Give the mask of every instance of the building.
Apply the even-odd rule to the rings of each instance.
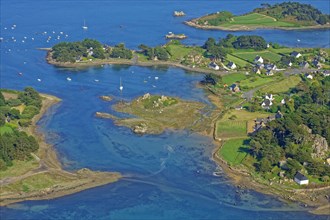
[[[264,61],[262,57],[260,56],[256,56],[255,60],[254,58],[254,63],[263,63]]]
[[[267,70],[266,73],[267,76],[271,76],[275,74],[274,73],[273,70]]]
[[[305,61],[301,63],[300,66],[301,67],[305,69],[307,69],[309,67],[309,63]]]
[[[323,73],[324,78],[325,77],[330,76],[330,71],[328,70],[324,70]]]
[[[212,62],[207,66],[210,68],[215,70],[219,70],[220,69],[218,65],[214,62]]]
[[[298,58],[302,56],[302,54],[298,53],[300,52],[294,51],[289,55],[296,58]]]
[[[233,84],[229,87],[232,92],[239,92],[240,90],[239,86],[237,84]]]
[[[315,59],[312,63],[316,68],[320,69],[322,67],[321,63],[317,60]]]
[[[309,182],[308,178],[299,172],[298,171],[294,177],[294,181],[298,183],[300,185],[308,185],[309,183]]]
[[[261,70],[259,68],[255,67],[253,70],[255,74],[261,74]]]
[[[313,79],[313,75],[307,73],[306,72],[305,77],[312,80]]]
[[[290,60],[286,62],[285,61],[285,65],[289,66],[290,68],[293,64]]]
[[[277,70],[277,66],[274,64],[265,64],[264,67],[266,70]]]
[[[237,68],[236,64],[233,62],[229,62],[227,66],[228,68],[232,69],[232,70]]]

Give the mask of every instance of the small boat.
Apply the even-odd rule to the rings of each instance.
[[[66,81],[70,81],[73,80],[69,77],[65,78],[68,80]]]
[[[122,82],[121,81],[121,77],[120,80],[120,87],[119,88],[121,92],[123,89]]]
[[[84,21],[84,25],[81,27],[85,30],[89,29],[88,28],[85,23],[85,19]]]
[[[41,79],[39,78],[38,77],[37,81],[41,82]]]
[[[159,78],[160,77],[155,77],[155,80],[158,80]]]
[[[93,80],[96,82],[99,82],[99,80],[97,79]]]

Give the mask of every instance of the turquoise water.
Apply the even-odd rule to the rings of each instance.
[[[93,116],[96,111],[111,111],[110,104],[99,99],[99,95],[111,95],[116,98],[112,103],[119,100],[131,100],[147,92],[151,93],[177,96],[185,99],[201,101],[208,103],[202,90],[194,87],[204,75],[188,73],[178,68],[155,68],[109,65],[81,70],[55,68],[44,61],[45,52],[34,49],[38,47],[48,47],[63,40],[75,41],[88,37],[110,44],[125,42],[128,47],[135,48],[141,43],[156,45],[165,43],[164,35],[169,31],[188,34],[189,38],[184,43],[201,45],[209,36],[218,37],[224,36],[229,32],[196,30],[181,24],[184,19],[198,16],[217,10],[230,10],[238,14],[247,12],[259,3],[243,1],[91,1],[6,1],[1,1],[1,37],[5,38],[1,44],[1,88],[21,89],[27,86],[32,86],[42,92],[60,97],[63,101],[54,107],[49,112],[39,123],[40,130],[45,133],[48,143],[53,143],[66,170],[73,170],[86,167],[96,170],[121,172],[125,177],[118,182],[56,199],[41,201],[27,201],[7,207],[0,207],[1,219],[328,219],[307,213],[299,204],[285,204],[275,198],[252,191],[239,189],[231,184],[225,174],[215,178],[211,173],[221,170],[211,159],[211,153],[214,147],[211,139],[185,131],[167,131],[160,135],[135,136],[128,128],[114,126],[111,120],[98,119]],[[258,30],[248,33],[261,35],[268,40],[290,46],[309,47],[329,47],[329,30],[305,31]],[[328,1],[313,1],[314,5],[329,14]],[[175,10],[183,10],[189,15],[185,18],[174,18],[171,13]],[[124,89],[122,96],[118,90],[121,77]],[[89,28],[85,33],[81,27],[84,19]],[[50,43],[46,42],[48,36],[52,36]],[[66,81],[67,76],[71,78],[71,82]],[[16,28],[10,29],[14,23]]]

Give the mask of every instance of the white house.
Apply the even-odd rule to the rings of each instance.
[[[298,53],[300,52],[294,51],[289,55],[296,58],[298,58],[302,56],[302,54]]]
[[[210,68],[215,70],[219,70],[220,69],[218,65],[214,62],[212,62],[207,66]]]
[[[294,181],[298,183],[300,185],[308,185],[309,183],[309,182],[308,178],[299,172],[298,171],[294,177]]]
[[[306,72],[305,77],[312,80],[313,79],[313,75],[307,73]]]
[[[264,61],[262,57],[260,56],[256,56],[255,60],[254,58],[254,63],[263,63]]]
[[[232,70],[237,68],[236,64],[233,62],[229,62],[227,66],[228,68],[232,69]]]

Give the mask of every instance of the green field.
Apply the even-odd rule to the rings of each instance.
[[[245,157],[246,157],[249,147],[248,145],[244,145],[244,141],[247,139],[243,138],[245,139],[239,139],[227,140],[218,152],[218,155],[225,160],[231,164],[229,165],[236,165],[241,164]]]
[[[233,74],[224,75],[222,78],[222,82],[225,84],[230,85],[236,82],[243,80],[247,78],[245,74],[243,73],[231,73]]]
[[[277,82],[272,83],[260,89],[261,92],[264,93],[280,93],[288,91],[290,88],[294,88],[301,80],[300,76],[294,75],[293,75]]]
[[[221,139],[224,140],[242,138],[246,138],[247,136],[247,123],[259,117],[266,117],[270,115],[271,114],[256,112],[250,112],[243,110],[234,110],[227,112],[221,119],[216,122],[216,137]]]
[[[270,83],[278,80],[278,77],[274,76],[270,76],[264,77],[257,76],[255,77],[249,78],[241,81],[240,84],[240,88],[245,87],[249,89],[250,89]]]
[[[0,134],[2,135],[6,133],[12,133],[13,131],[14,130],[10,127],[5,125],[1,127],[0,128]]]
[[[249,63],[244,60],[241,59],[230,54],[227,54],[226,58],[230,63],[230,61],[235,63],[237,65],[241,67],[244,67],[249,64]]]
[[[216,131],[219,137],[220,137],[223,139],[228,139],[232,138],[243,137],[247,135],[247,126],[245,121],[235,121],[227,120],[225,121],[219,121],[217,124],[217,129]]]
[[[271,62],[276,62],[280,60],[281,59],[281,55],[278,54],[267,50],[263,51],[259,51],[247,52],[236,52],[232,54],[244,60],[251,62],[253,62],[256,56],[258,56],[258,55],[263,57],[263,59],[267,59]]]
[[[166,47],[170,53],[171,55],[171,56],[170,60],[175,61],[180,61],[186,56],[191,53],[194,49],[193,47],[187,47],[183,45],[177,45],[169,44],[171,45],[167,45]]]
[[[264,27],[297,27],[301,25],[297,23],[286,22],[284,21],[279,21],[272,17],[265,15],[257,13],[251,13],[246,15],[236,16],[231,19],[231,20],[221,23],[219,26],[231,28],[232,26],[233,28],[242,26],[253,27],[259,27],[257,26]],[[216,19],[217,15],[218,14],[214,14],[212,15],[203,17],[202,20],[207,21],[207,20]]]

